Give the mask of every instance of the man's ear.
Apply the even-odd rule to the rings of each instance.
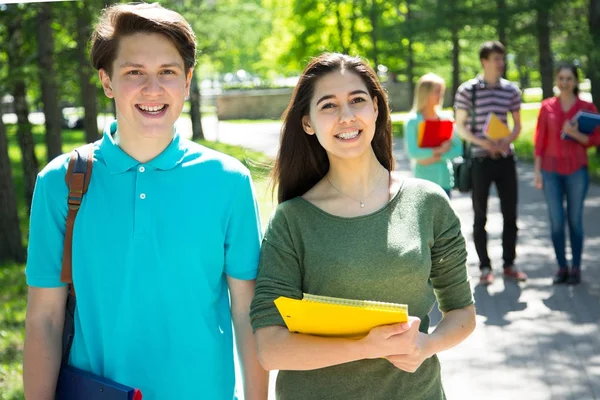
[[[114,98],[113,88],[112,88],[110,76],[108,75],[107,71],[101,68],[98,73],[99,73],[99,78],[101,82],[105,95],[109,98]]]
[[[191,67],[186,76],[186,83],[185,87],[186,95],[186,99],[189,98],[190,93],[191,81],[193,77],[193,72],[195,71]]]
[[[310,135],[314,135],[315,133],[314,129],[312,127],[309,116],[307,115],[306,115],[302,117],[302,125],[303,129],[306,133]]]

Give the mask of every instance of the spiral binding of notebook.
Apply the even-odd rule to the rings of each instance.
[[[360,300],[323,296],[304,293],[303,296],[303,301],[349,306],[355,307],[398,310],[402,310],[407,311],[407,305],[394,303],[365,300]]]

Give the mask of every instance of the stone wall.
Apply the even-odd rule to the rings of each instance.
[[[279,119],[289,103],[293,89],[291,88],[285,88],[283,89],[253,90],[247,90],[227,91],[217,96],[216,101],[218,120],[244,119]],[[399,83],[387,84],[385,87],[388,93],[391,108],[393,112],[407,111],[413,106],[408,83]],[[451,93],[447,91],[445,98],[445,107],[451,106],[453,101]]]
[[[219,120],[242,119],[279,119],[289,103],[293,89],[291,88],[286,88],[282,89],[254,90],[247,90],[227,91],[217,96],[217,115]]]

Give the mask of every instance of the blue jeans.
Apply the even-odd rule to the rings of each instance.
[[[569,230],[572,255],[572,266],[576,268],[580,267],[583,247],[583,207],[589,184],[589,175],[587,167],[583,167],[570,175],[563,175],[552,172],[542,171],[543,189],[547,203],[551,229],[551,235],[556,257],[559,267],[567,267],[566,250],[564,200],[566,196],[566,207]]]

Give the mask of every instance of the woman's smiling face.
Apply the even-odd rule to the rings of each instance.
[[[577,84],[575,76],[570,68],[561,68],[558,72],[556,76],[556,84],[560,91],[568,93],[573,93],[575,88]]]
[[[329,155],[344,159],[356,158],[364,155],[366,150],[370,150],[375,131],[378,112],[378,107],[376,98],[370,96],[367,87],[359,75],[347,70],[338,70],[325,75],[316,82],[313,96],[310,103],[310,112],[303,119],[303,126],[306,133],[312,135],[316,135],[319,142]]]

